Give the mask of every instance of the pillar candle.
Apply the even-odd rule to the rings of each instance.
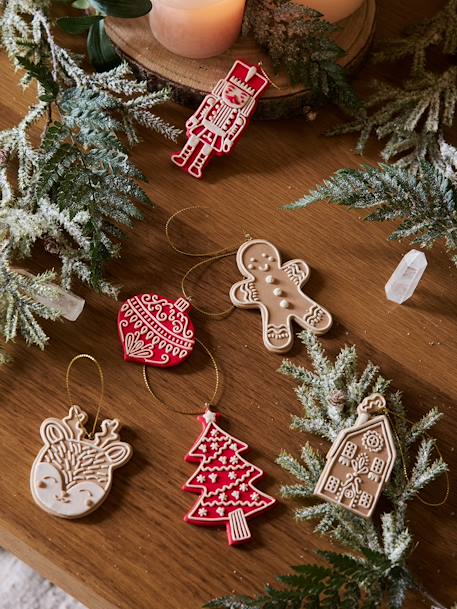
[[[363,4],[364,0],[293,0],[298,4],[314,9],[322,13],[325,19],[330,22],[336,22],[346,18],[352,14]]]
[[[150,24],[153,34],[162,45],[175,54],[191,58],[205,58],[221,54],[231,46],[240,34],[245,4],[245,0],[154,0],[152,9],[149,15]]]

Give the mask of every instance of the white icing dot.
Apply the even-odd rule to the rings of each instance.
[[[285,308],[285,309],[289,308],[289,302],[285,299],[284,299],[280,301],[280,307]]]
[[[270,256],[268,258],[269,261],[273,262],[274,261],[274,257]]]
[[[250,270],[254,269],[254,265],[253,264],[249,264],[248,263],[247,268]]]
[[[252,257],[249,259],[249,262],[256,262],[256,258]]]
[[[273,294],[276,296],[281,296],[283,292],[282,293],[282,289],[278,287],[273,290]]]
[[[262,253],[262,257],[265,257],[263,258],[267,257],[267,254],[266,253]]]
[[[271,275],[267,275],[265,279],[266,283],[271,284],[275,282],[273,281],[275,281],[273,276]]]

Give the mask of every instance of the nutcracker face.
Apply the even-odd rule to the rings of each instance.
[[[240,109],[244,107],[250,98],[249,94],[238,87],[232,83],[227,83],[224,88],[222,92],[222,98],[225,103],[229,106],[233,108]]]

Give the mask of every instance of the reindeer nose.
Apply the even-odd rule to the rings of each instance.
[[[66,490],[62,490],[59,495],[56,495],[55,497],[59,502],[68,503],[70,500],[68,492]]]

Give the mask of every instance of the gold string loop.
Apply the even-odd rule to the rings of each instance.
[[[181,291],[184,297],[192,303],[192,307],[199,312],[207,317],[224,318],[230,314],[236,309],[232,304],[225,310],[217,312],[213,312],[203,309],[195,304],[192,297],[187,293],[185,284],[190,275],[198,268],[224,258],[234,255],[237,250],[231,251],[210,257],[199,262],[190,267],[183,276],[181,280]]]
[[[263,75],[267,80],[275,89],[279,90],[282,88],[276,84],[270,77],[263,67],[263,62],[259,60],[258,65]]]
[[[400,451],[401,458],[404,477],[407,482],[410,480],[407,469],[405,456],[399,436],[395,426],[392,422],[389,413],[399,418],[412,425],[413,421],[389,409],[385,408],[381,411],[387,416],[396,439],[397,444]],[[432,507],[439,507],[443,505],[447,502],[450,492],[450,484],[448,471],[447,470],[443,473],[445,474],[446,486],[444,497],[440,502],[430,502],[422,498],[418,492],[417,497],[424,505]],[[434,438],[427,432],[424,434],[435,443],[433,445],[443,463],[444,461],[443,456]]]
[[[200,206],[190,206],[179,210],[170,216],[167,221],[165,227],[165,233],[167,241],[171,248],[177,253],[190,257],[213,257],[225,253],[229,255],[236,252],[240,244],[226,247],[218,250],[206,252],[191,252],[180,249],[171,238],[170,233],[170,227],[176,217],[183,213],[194,210],[202,210],[209,209],[208,207]]]
[[[215,358],[213,354],[207,346],[196,337],[196,342],[202,347],[209,357],[213,366],[215,374],[215,384],[213,392],[209,400],[204,402],[204,407],[210,410],[216,406],[216,398],[219,391],[220,383],[220,372]],[[185,410],[173,408],[171,407],[156,395],[151,386],[148,376],[148,368],[145,364],[143,367],[143,377],[146,388],[153,398],[160,404],[170,410],[179,414],[185,414],[192,415],[201,414],[201,409],[197,410]]]
[[[182,213],[193,210],[201,209],[208,209],[207,207],[199,206],[191,206],[179,210],[169,217],[165,226],[165,234],[168,243],[173,250],[178,253],[189,257],[204,258],[204,259],[190,267],[183,276],[181,282],[181,291],[185,299],[192,302],[193,308],[202,314],[208,317],[219,318],[224,318],[233,312],[235,308],[233,305],[222,311],[218,312],[212,312],[195,305],[193,301],[192,296],[187,293],[186,286],[186,282],[191,274],[200,267],[231,256],[236,254],[241,244],[239,243],[235,245],[212,251],[206,252],[190,252],[179,248],[170,236],[170,227],[175,218]],[[245,240],[252,240],[251,234],[244,234]]]
[[[104,396],[104,376],[102,368],[96,358],[91,355],[84,353],[74,356],[67,367],[65,380],[68,399],[70,406],[75,405],[72,396],[70,386],[70,373],[72,368],[76,361],[83,359],[87,359],[94,363],[99,374],[100,382],[100,392],[94,422],[90,433],[86,432],[89,438],[92,439],[96,430],[99,417]]]

